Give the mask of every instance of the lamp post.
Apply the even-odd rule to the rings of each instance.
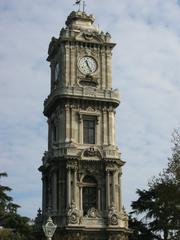
[[[47,222],[46,224],[42,226],[44,232],[47,239],[47,240],[51,240],[56,230],[57,226],[57,225],[54,224],[52,219],[50,218],[52,217],[48,217]]]

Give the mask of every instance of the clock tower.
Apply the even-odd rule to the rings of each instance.
[[[65,28],[61,29],[60,34],[58,38],[52,38],[49,46],[47,59],[50,63],[51,75],[51,86],[50,93],[44,103],[44,114],[48,120],[48,151],[46,151],[42,160],[42,166],[38,169],[42,172],[43,194],[42,215],[45,221],[48,214],[58,226],[55,234],[54,239],[59,240],[71,239],[94,240],[127,240],[129,231],[128,228],[128,217],[122,206],[121,197],[121,181],[123,161],[115,140],[115,110],[120,103],[118,90],[112,90],[112,51],[115,45],[112,41],[109,33],[105,33],[93,25],[95,19],[93,15],[89,15],[79,10],[71,12],[67,19]]]

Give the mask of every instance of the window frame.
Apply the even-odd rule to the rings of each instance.
[[[85,216],[90,209],[94,207],[96,210],[98,207],[98,183],[96,179],[93,175],[87,175],[83,178],[82,183],[82,188],[83,186],[82,193],[82,199],[83,215]],[[95,196],[95,199],[89,198],[89,196]],[[87,179],[87,177],[90,177],[90,179]],[[87,197],[88,195],[88,199]],[[92,180],[94,181],[91,181]]]
[[[83,116],[83,144],[89,144],[93,145],[96,144],[96,139],[97,131],[96,126],[97,120],[97,116],[88,115],[84,115],[86,116]],[[87,127],[85,129],[85,124],[86,124],[90,125]],[[89,126],[92,124],[93,122],[93,127]]]

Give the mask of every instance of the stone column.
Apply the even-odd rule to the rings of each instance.
[[[47,200],[49,199],[46,199],[47,195],[47,190],[46,179],[43,175],[42,180],[43,184],[42,191],[42,211],[44,214],[47,206]]]
[[[82,144],[83,144],[83,121],[81,113],[79,116],[79,129],[78,133],[79,137],[79,143]]]
[[[101,65],[102,77],[101,82],[102,80],[102,88],[105,89],[106,87],[105,83],[106,85],[106,69],[105,71],[106,63],[105,51],[104,48],[101,52]]]
[[[57,173],[55,172],[53,173],[53,177],[52,192],[52,207],[53,211],[56,211],[57,209]]]
[[[49,177],[47,181],[48,181],[48,191],[47,189],[48,193],[48,206],[47,204],[46,209],[48,209],[48,211],[52,209],[52,180],[50,176]]]
[[[109,135],[108,142],[110,145],[113,145],[113,131],[114,133],[113,128],[114,128],[113,123],[113,119],[112,112],[110,109],[108,112],[109,128],[108,126],[109,132],[108,137]]]
[[[112,87],[112,54],[110,49],[108,49],[106,55],[106,65],[107,63],[106,67],[107,71],[106,75],[107,73],[107,77],[106,80],[107,78],[106,87],[109,89],[113,88]]]
[[[122,197],[121,184],[121,179],[122,173],[120,173],[119,176],[119,208],[120,212],[122,208]]]
[[[82,210],[83,210],[83,205],[82,192],[82,186],[80,186],[79,189],[79,207],[80,205],[79,209]]]
[[[73,86],[75,83],[75,77],[76,79],[75,72],[76,67],[75,64],[75,47],[73,46],[71,46],[71,85]]]
[[[101,208],[101,190],[99,186],[98,191],[98,209],[100,212]]]
[[[113,143],[114,146],[116,142],[116,132],[115,119],[115,114],[116,114],[115,110],[113,110],[112,115],[112,126],[113,124],[112,129]]]
[[[74,109],[72,105],[71,112],[71,141],[74,142],[78,142],[78,133],[77,135],[78,131],[78,127],[77,126],[78,122],[76,122],[76,111],[75,113]]]
[[[70,131],[69,129],[70,133],[69,132],[70,135],[70,142],[72,142],[72,129],[73,125],[72,116],[72,106],[70,106],[69,112],[70,118],[69,116],[70,120],[69,118],[70,124]]]
[[[106,145],[107,145],[107,113],[106,109],[103,109],[103,144]]]
[[[101,145],[102,144],[101,141],[101,137],[100,126],[102,125],[99,124],[100,118],[100,116],[97,116],[96,119],[96,134],[97,132],[96,137],[96,141],[95,141],[97,145]]]
[[[110,176],[109,170],[106,170],[106,209],[108,209],[110,205],[110,180],[109,182],[110,178],[109,180]]]
[[[113,171],[112,174],[112,203],[111,204],[116,206],[115,192],[115,171]]]
[[[77,181],[77,169],[74,169],[74,184],[73,189],[74,187],[73,191],[74,189],[74,195],[73,193],[74,197],[73,195],[74,199],[73,199],[76,204],[76,195]]]
[[[67,86],[69,84],[70,74],[70,57],[69,50],[69,46],[68,42],[65,46],[65,64],[66,62],[65,67],[65,85]]]
[[[52,141],[51,134],[51,121],[49,118],[47,122],[48,124],[48,149],[52,148],[51,147],[51,141],[52,143],[51,139]]]
[[[67,190],[66,188],[67,194],[67,207],[68,209],[71,203],[71,170],[68,166],[67,171]]]
[[[67,196],[67,192],[66,194],[64,190],[68,187],[66,187],[67,185],[63,179],[62,181],[62,177],[61,174],[62,174],[60,171],[59,176],[59,187],[58,191],[59,207],[59,212],[62,213],[62,211],[66,208],[65,204],[65,200],[66,198],[65,193]]]
[[[65,138],[66,136],[65,142],[67,142],[67,144],[70,140],[70,111],[69,106],[65,106],[66,120],[66,127],[65,131],[66,129],[65,133],[66,131],[66,135]]]
[[[59,106],[57,114],[57,141],[59,145],[62,141],[62,132],[61,125],[62,127],[61,114],[61,110]]]
[[[55,63],[53,62],[54,63],[50,64],[51,74],[51,91],[53,91],[54,87],[55,71]]]

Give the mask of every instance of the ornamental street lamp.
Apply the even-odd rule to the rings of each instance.
[[[54,224],[52,219],[50,218],[52,217],[48,217],[47,222],[46,224],[42,226],[43,228],[43,230],[47,239],[47,240],[51,240],[56,230],[57,226],[57,225]]]

